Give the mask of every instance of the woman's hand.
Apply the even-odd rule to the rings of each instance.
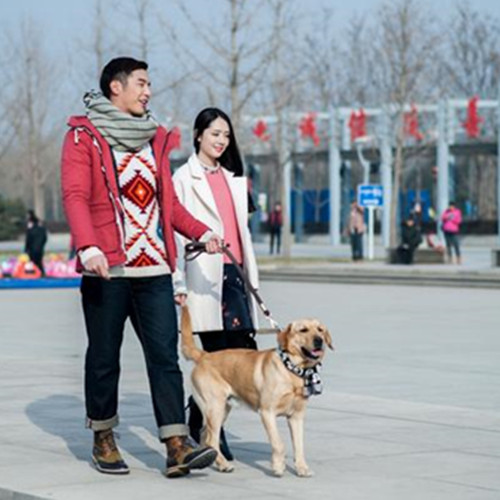
[[[173,296],[176,304],[182,307],[186,304],[187,296],[185,293],[180,293]]]
[[[221,237],[214,233],[210,238],[205,244],[206,252],[209,254],[219,253],[222,252],[223,241]]]

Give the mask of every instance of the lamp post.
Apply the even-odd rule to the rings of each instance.
[[[334,246],[340,245],[340,210],[341,188],[340,176],[341,160],[340,151],[338,143],[338,133],[337,129],[338,119],[337,112],[332,106],[329,113],[330,139],[328,143],[329,145],[329,209],[329,229],[330,243]]]
[[[364,157],[363,148],[370,145],[373,145],[373,138],[370,136],[363,136],[355,139],[355,147],[359,161],[363,168],[363,185],[370,185],[370,162]],[[368,252],[368,260],[374,260],[374,213],[375,207],[371,206],[368,206],[368,246],[367,244]]]

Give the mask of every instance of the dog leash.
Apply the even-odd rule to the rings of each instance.
[[[229,244],[222,244],[222,252],[229,258],[243,281],[248,292],[250,292],[254,297],[263,314],[269,322],[272,328],[269,330],[259,330],[259,333],[275,333],[280,330],[279,324],[274,320],[270,311],[265,304],[257,290],[251,283],[247,273],[245,271],[235,258],[233,254],[229,249]],[[195,259],[202,253],[206,252],[206,247],[205,243],[197,242],[190,242],[185,247],[185,261],[191,261]]]

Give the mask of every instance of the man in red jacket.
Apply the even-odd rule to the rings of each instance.
[[[88,427],[94,431],[93,462],[100,472],[125,475],[129,470],[115,443],[113,429],[118,423],[118,385],[120,369],[120,351],[126,318],[130,318],[144,351],[155,417],[159,430],[159,439],[167,444],[167,477],[185,476],[190,470],[207,467],[215,460],[216,451],[208,447],[199,447],[189,439],[185,423],[183,382],[177,355],[178,333],[171,274],[175,268],[176,252],[174,230],[189,238],[206,242],[207,251],[211,254],[220,250],[221,239],[188,213],[177,199],[172,183],[168,156],[172,144],[170,134],[154,120],[147,107],[151,94],[147,63],[130,58],[116,58],[104,67],[100,82],[101,93],[89,93],[85,95],[86,116],[72,117],[69,122],[70,129],[66,135],[62,155],[62,186],[64,205],[78,257],[78,267],[83,273],[81,291],[88,341],[85,363],[85,396]]]

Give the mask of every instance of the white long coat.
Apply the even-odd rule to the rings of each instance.
[[[178,249],[178,267],[174,275],[174,293],[188,293],[187,302],[190,309],[194,332],[223,330],[222,310],[223,254],[210,255],[203,253],[192,261],[184,261],[184,246],[188,241],[176,233]],[[224,227],[203,168],[200,164],[196,154],[192,154],[186,163],[179,168],[173,176],[173,182],[178,197],[181,202],[193,216],[204,223],[224,239]],[[248,227],[248,189],[246,177],[234,177],[233,173],[223,168],[223,172],[230,190],[235,208],[244,261],[243,266],[249,277],[253,287],[258,288],[258,271],[250,233]],[[250,309],[255,328],[257,328],[257,305],[253,297],[249,293]]]

